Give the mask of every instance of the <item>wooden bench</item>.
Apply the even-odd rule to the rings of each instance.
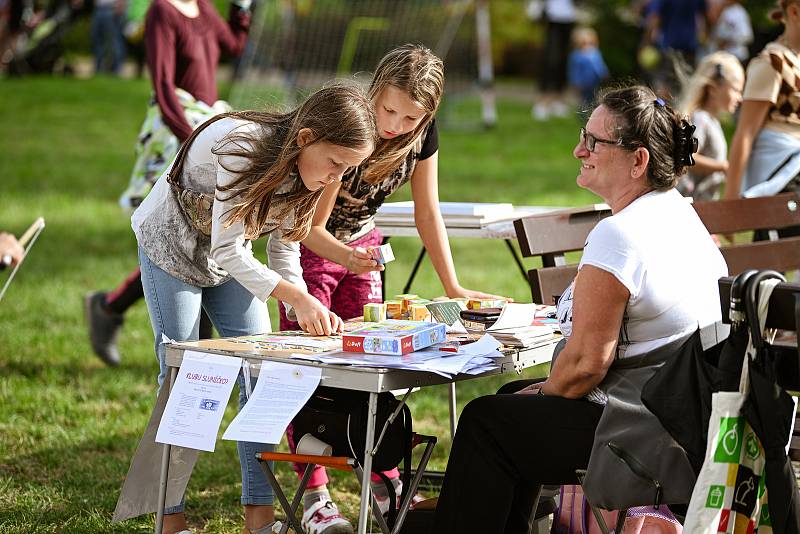
[[[776,230],[800,225],[800,196],[794,192],[770,197],[694,203],[694,208],[711,234],[725,234],[759,230],[768,231],[770,240],[724,245],[720,249],[728,265],[729,273],[735,274],[747,269],[774,269],[780,271],[800,269],[800,237],[779,238]],[[589,233],[599,221],[611,214],[609,207],[601,204],[585,208],[561,211],[519,219],[514,222],[519,244],[523,257],[539,257],[543,266],[528,270],[528,277],[534,302],[552,304],[555,298],[563,292],[577,273],[577,263],[569,263],[566,254],[583,250]]]

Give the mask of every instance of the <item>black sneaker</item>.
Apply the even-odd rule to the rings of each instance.
[[[103,304],[105,300],[106,292],[89,292],[84,297],[84,305],[91,346],[96,355],[106,364],[113,367],[118,366],[121,360],[116,343],[119,332],[125,320],[122,315],[105,310]]]

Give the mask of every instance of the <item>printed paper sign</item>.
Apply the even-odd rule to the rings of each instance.
[[[163,414],[156,436],[155,442],[214,452],[216,438],[227,403],[240,368],[242,359],[194,351],[185,351],[182,362]]]
[[[293,418],[306,403],[319,384],[322,368],[267,361],[262,361],[257,382],[248,401],[223,434],[223,439],[272,444],[278,444],[287,427]]]

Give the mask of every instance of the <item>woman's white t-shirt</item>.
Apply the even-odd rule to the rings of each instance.
[[[627,357],[644,353],[690,334],[699,327],[710,325],[721,319],[718,279],[729,274],[724,259],[691,205],[675,189],[664,192],[650,192],[640,197],[616,214],[601,221],[589,235],[579,267],[591,265],[613,274],[630,292],[617,347],[617,357]],[[563,334],[568,338],[572,333],[572,316],[573,282],[559,301],[558,316]],[[603,310],[593,310],[602,315]]]

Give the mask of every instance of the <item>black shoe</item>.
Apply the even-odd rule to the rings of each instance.
[[[84,296],[84,303],[86,319],[89,331],[89,336],[92,348],[95,353],[106,364],[113,367],[118,366],[121,360],[116,344],[118,335],[124,321],[123,316],[106,310],[103,305],[106,294],[98,291],[89,293]]]

